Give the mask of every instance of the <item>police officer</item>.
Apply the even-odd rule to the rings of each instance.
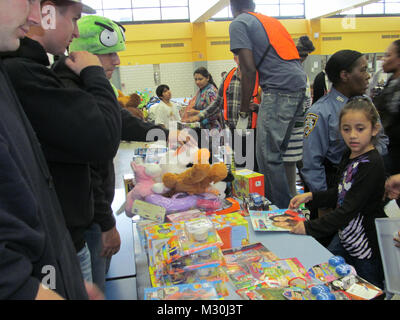
[[[304,137],[303,162],[303,167],[301,171],[305,184],[305,188],[313,192],[326,190],[336,184],[337,168],[346,146],[339,132],[339,115],[341,110],[350,98],[363,95],[368,88],[370,76],[367,70],[368,66],[367,60],[363,54],[359,52],[350,50],[342,50],[335,53],[328,61],[325,70],[329,79],[332,83],[332,88],[330,92],[315,103],[308,112],[306,117]],[[381,154],[386,152],[387,139],[381,130],[379,141],[377,147]],[[316,218],[329,210],[329,208],[317,211],[310,203],[311,219]],[[325,245],[330,239],[320,240],[320,242]]]

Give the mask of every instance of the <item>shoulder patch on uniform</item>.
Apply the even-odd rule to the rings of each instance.
[[[304,133],[305,137],[308,137],[315,127],[318,120],[319,116],[313,113],[308,113],[306,118],[305,120]]]

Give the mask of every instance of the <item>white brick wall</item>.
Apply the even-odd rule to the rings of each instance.
[[[195,93],[195,85],[193,75],[193,62],[188,62],[186,63],[178,63],[160,64],[161,84],[165,84],[169,86],[171,90],[172,95],[174,98],[187,97],[192,97]]]
[[[188,97],[194,96],[197,90],[193,79],[194,65],[191,61],[184,63],[178,63],[160,64],[160,76],[161,84],[166,84],[170,87],[173,98]],[[121,83],[123,94],[130,94],[136,90],[140,91],[147,88],[152,89],[154,94],[157,86],[154,81],[154,69],[153,65],[139,65],[135,66],[121,66],[120,69]],[[222,81],[221,74],[222,72],[231,70],[236,65],[232,58],[232,60],[211,61],[208,62],[208,70],[211,74],[218,87]]]
[[[230,60],[208,61],[208,70],[213,77],[214,80],[218,87],[220,86],[222,79],[220,74],[224,71],[228,72],[234,67],[236,67],[236,64],[233,59],[231,60]]]
[[[127,95],[128,95],[138,90],[139,91],[143,90],[147,88],[151,89],[155,92],[154,74],[153,69],[153,65],[138,65],[136,66],[121,66],[120,71],[122,92]]]

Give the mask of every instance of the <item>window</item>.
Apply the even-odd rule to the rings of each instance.
[[[385,1],[385,14],[400,14],[400,1]]]
[[[104,16],[116,21],[124,22],[162,21],[175,20],[189,21],[189,0],[108,0],[85,0],[85,4],[86,4],[97,10],[96,14]]]
[[[272,17],[283,18],[305,18],[305,9],[304,0],[255,0],[256,8],[256,12],[258,12]],[[216,15],[211,18],[213,19],[232,19],[231,9],[229,5],[229,9],[226,8],[224,9]]]
[[[396,15],[400,14],[400,1],[392,0],[382,0],[375,3],[372,3],[364,6],[349,10],[341,12],[339,15],[385,15],[396,14]]]

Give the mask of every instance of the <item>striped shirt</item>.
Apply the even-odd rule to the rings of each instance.
[[[295,124],[290,137],[287,149],[283,155],[283,162],[296,162],[302,160],[303,156],[303,146],[304,130],[305,116],[312,104],[310,85],[307,77],[307,85],[306,96],[304,101],[303,110],[303,114],[295,119]]]
[[[348,225],[339,231],[339,235],[342,245],[351,256],[361,259],[368,259],[372,257],[372,250],[369,245],[369,243],[363,224],[364,216],[358,213],[358,215],[347,224]],[[351,188],[357,175],[358,170],[360,163],[368,163],[370,162],[366,154],[355,159],[348,164],[338,185],[338,206],[342,206],[345,197],[347,193]]]

